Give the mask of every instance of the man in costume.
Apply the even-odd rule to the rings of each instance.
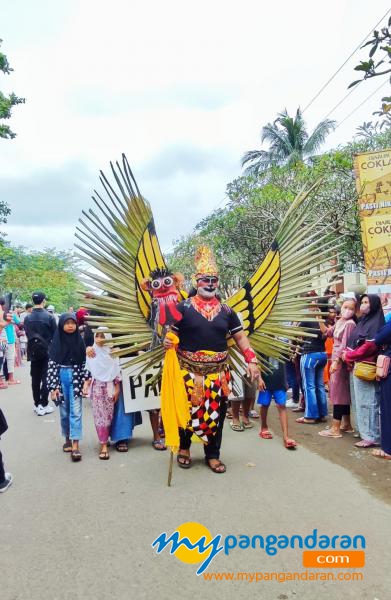
[[[230,371],[228,361],[228,336],[232,337],[247,363],[247,372],[252,382],[257,380],[260,389],[264,389],[264,384],[261,378],[256,356],[250,345],[236,312],[218,299],[217,294],[219,279],[215,260],[209,248],[203,245],[197,252],[195,260],[196,270],[194,281],[196,293],[178,304],[176,308],[181,317],[173,324],[172,329],[179,337],[177,352],[179,363],[186,388],[190,410],[188,427],[180,430],[180,448],[176,459],[180,467],[188,469],[191,465],[190,450],[192,434],[197,434],[204,443],[205,463],[216,473],[225,473],[226,465],[220,461],[220,449],[228,396],[230,392]],[[169,336],[164,339],[164,347],[170,350],[174,345]]]

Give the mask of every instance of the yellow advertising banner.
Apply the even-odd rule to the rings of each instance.
[[[391,293],[391,148],[382,151],[361,153],[355,156],[355,163],[356,185],[359,198],[359,210],[366,271],[367,275],[368,293],[374,293],[387,294]]]

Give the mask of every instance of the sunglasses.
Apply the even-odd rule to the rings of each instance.
[[[200,281],[204,283],[213,284],[217,284],[219,280],[218,277],[203,277],[199,279],[196,281]]]

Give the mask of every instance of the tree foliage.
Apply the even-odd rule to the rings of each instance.
[[[391,84],[391,16],[388,21],[388,26],[373,32],[373,37],[362,46],[362,48],[369,47],[369,52],[368,59],[361,62],[353,68],[364,76],[350,83],[348,89],[359,84],[364,80],[387,75],[389,74],[389,81]],[[391,96],[382,97],[382,105],[380,109],[372,114],[383,117],[391,124]]]
[[[16,247],[4,246],[2,252],[0,248],[0,288],[2,292],[12,292],[14,299],[21,302],[30,302],[32,291],[41,290],[45,292],[49,303],[54,304],[57,311],[64,311],[71,305],[78,304],[77,291],[81,286],[76,276],[77,266],[70,252],[59,251],[52,248],[41,251],[29,251],[22,247]]]
[[[242,166],[247,165],[246,174],[258,175],[275,166],[283,166],[294,167],[303,164],[306,159],[316,154],[324,142],[327,136],[335,127],[335,121],[327,119],[319,123],[310,135],[307,131],[305,122],[299,107],[294,118],[290,117],[286,109],[280,113],[275,121],[264,126],[261,133],[261,141],[269,143],[269,150],[254,150],[246,152],[242,158]]]
[[[193,259],[196,247],[201,243],[208,243],[214,250],[219,268],[223,293],[228,293],[246,280],[254,271],[266,253],[287,210],[294,197],[305,187],[309,187],[317,181],[322,181],[314,200],[320,207],[314,214],[323,215],[315,227],[328,228],[335,242],[336,256],[342,268],[349,270],[352,266],[364,270],[357,198],[353,166],[354,155],[359,152],[391,147],[391,129],[381,134],[347,144],[313,159],[307,164],[300,164],[294,169],[287,167],[273,167],[261,176],[245,175],[236,179],[227,186],[228,203],[225,207],[217,210],[197,224],[193,233],[178,240],[169,259],[170,266],[189,278],[194,271]]]
[[[13,93],[6,95],[0,91],[0,119],[9,119],[11,116],[11,111],[14,106],[25,102],[25,99],[17,96]],[[11,139],[15,138],[16,134],[11,130],[9,126],[3,123],[0,123],[0,138]],[[9,75],[13,70],[10,65],[6,56],[0,52],[0,71]],[[2,42],[0,38],[0,46]]]

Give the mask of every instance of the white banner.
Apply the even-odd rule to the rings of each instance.
[[[160,381],[151,386],[150,382],[161,368],[160,364],[141,374],[137,374],[140,369],[140,365],[133,366],[131,365],[121,371],[123,388],[125,412],[128,413],[153,409],[160,408]],[[128,357],[122,362],[129,362]]]

